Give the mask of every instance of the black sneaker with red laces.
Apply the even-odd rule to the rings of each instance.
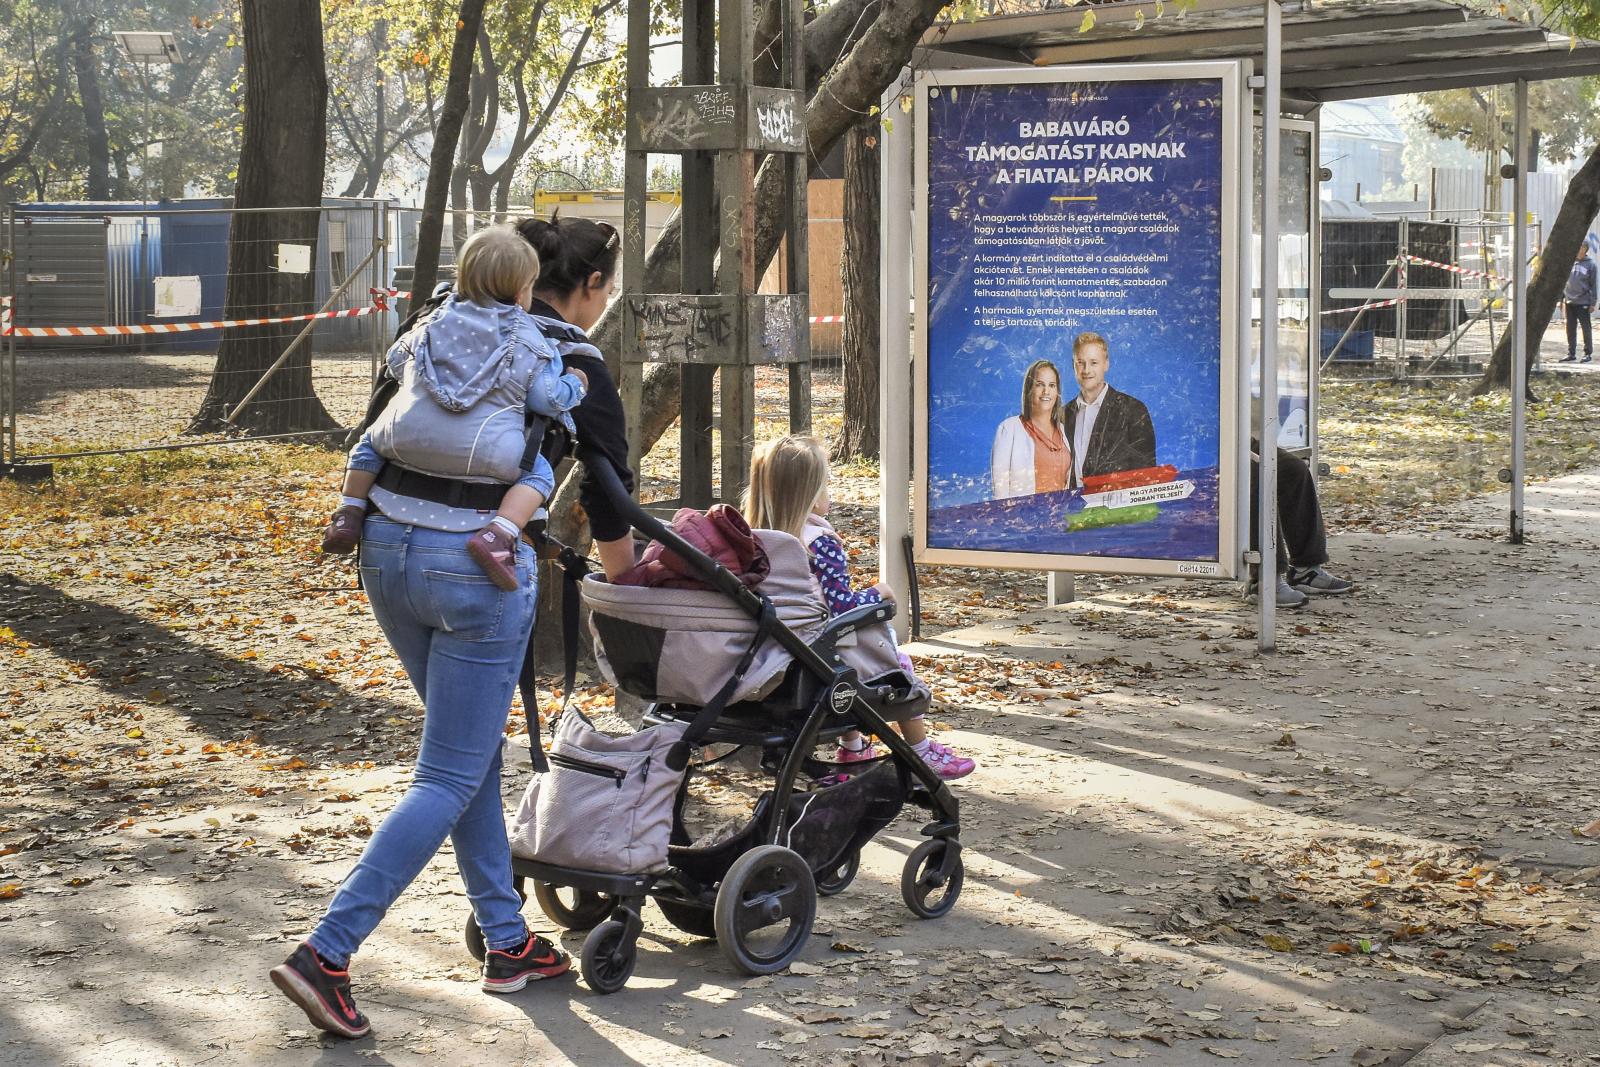
[[[483,963],[481,988],[491,993],[509,993],[521,990],[530,982],[557,976],[570,970],[570,957],[544,937],[531,934],[520,948],[504,950],[488,950]]]
[[[303,1010],[314,1025],[323,1030],[345,1038],[360,1038],[370,1032],[370,1023],[355,1006],[351,993],[348,971],[330,967],[321,960],[307,943],[302,943],[284,963],[272,969],[270,976],[273,983]]]

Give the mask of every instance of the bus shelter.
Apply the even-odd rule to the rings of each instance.
[[[884,579],[904,588],[912,561],[1037,569],[1050,575],[1053,602],[1075,571],[1238,580],[1253,566],[1272,576],[1277,558],[1276,450],[1260,442],[1314,451],[1319,297],[1317,126],[1320,106],[1331,101],[1507,83],[1514,84],[1513,219],[1526,220],[1529,159],[1528,83],[1600,73],[1600,45],[1442,0],[1198,0],[1181,16],[1152,2],[1117,2],[979,19],[932,29],[901,79],[883,98],[883,261],[912,267],[882,273],[881,425],[914,431],[884,434],[880,515]],[[1530,254],[1528,226],[1512,226],[1513,387],[1509,538],[1522,541],[1527,353],[1524,313]],[[1270,578],[1260,599],[1260,647],[1275,648],[1275,607]],[[1260,457],[1254,502],[1262,519],[1259,550],[1250,547],[1251,452]],[[1330,298],[1381,306],[1388,289],[1331,289]],[[1029,416],[1071,399],[1056,434]],[[1449,298],[1411,287],[1411,299]]]

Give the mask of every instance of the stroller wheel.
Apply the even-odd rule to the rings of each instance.
[[[669,922],[681,931],[700,938],[716,939],[717,935],[713,909],[677,901],[657,899],[656,902]]]
[[[859,850],[852,850],[833,867],[816,873],[815,879],[817,894],[824,896],[831,896],[840,893],[851,884],[859,869],[860,859]]]
[[[472,958],[481,963],[486,958],[486,942],[482,931],[476,921],[475,916],[469,913],[465,927],[465,945]]]
[[[628,937],[626,923],[609,919],[594,928],[585,940],[581,954],[581,972],[584,980],[596,993],[609,994],[622,989],[633,972],[636,961],[636,947]]]
[[[591,929],[611,914],[614,902],[608,897],[590,891],[573,889],[568,891],[574,896],[571,904],[562,898],[563,888],[544,881],[534,881],[534,896],[544,914],[556,925],[569,930],[582,930]]]
[[[924,842],[913,851],[906,861],[901,880],[902,896],[907,907],[920,918],[936,918],[947,914],[955,905],[964,881],[964,867],[959,852],[960,844],[944,838],[935,838]],[[945,870],[947,852],[952,849],[958,850],[949,858],[950,868]]]
[[[747,974],[762,975],[782,970],[800,953],[808,939],[816,911],[816,889],[811,869],[797,853],[780,845],[763,845],[746,852],[732,865],[722,882],[716,898],[714,921],[719,944],[731,963]]]

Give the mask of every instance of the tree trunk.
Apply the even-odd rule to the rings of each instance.
[[[1538,267],[1529,282],[1526,309],[1520,309],[1526,328],[1528,359],[1532,359],[1560,301],[1573,263],[1591,222],[1600,212],[1600,143],[1598,141],[1581,168],[1572,178],[1538,261]],[[1508,329],[1500,338],[1489,364],[1473,391],[1473,395],[1483,395],[1494,389],[1510,389],[1514,333]]]
[[[109,142],[105,122],[103,102],[99,79],[99,68],[92,37],[95,27],[91,21],[83,21],[74,32],[72,43],[74,70],[85,131],[85,148],[87,159],[86,198],[90,200],[107,200],[111,197],[109,176],[110,170]]]
[[[413,281],[414,300],[425,299],[436,283],[443,220],[457,146],[467,108],[474,53],[486,0],[462,0],[451,55],[446,89],[433,144],[418,233]]]
[[[368,186],[370,169],[367,161],[364,157],[358,159],[350,179],[340,194],[341,197],[355,197],[363,194],[360,192]]]
[[[844,176],[844,244],[841,264],[844,320],[842,342],[844,405],[842,433],[833,450],[834,459],[875,458],[879,451],[879,247],[880,191],[877,143],[880,122],[876,114],[857,124],[847,135]]]
[[[839,0],[806,26],[804,41],[807,59],[807,134],[812,158],[825,158],[842,134],[874,105],[910,59],[912,49],[943,8],[947,0],[883,0],[869,22],[864,15],[872,0]],[[678,417],[681,397],[679,364],[652,364],[645,376],[639,431],[642,451],[647,452]],[[784,196],[788,193],[781,165],[770,156],[757,174],[755,199],[756,229],[756,274],[760,277],[778,247]],[[586,549],[591,541],[586,518],[578,502],[578,476],[569,469],[548,506],[550,532],[564,543]],[[647,259],[643,291],[659,293],[680,290],[681,215],[672,217]],[[538,647],[540,662],[554,662],[551,655],[559,655],[559,582],[550,581],[541,592]],[[621,314],[615,301],[590,335],[616,377],[619,368]]]
[[[236,209],[307,208],[299,211],[236,211],[231,221],[224,317],[232,319],[300,314],[315,310],[315,264],[326,147],[327,84],[319,0],[245,0],[241,7],[244,50],[244,128],[234,201]],[[284,351],[304,323],[227,329],[220,345],[210,387],[189,432],[215,431],[228,425],[225,420]],[[269,379],[235,423],[257,434],[326,430],[337,426],[314,392],[309,337]],[[277,269],[279,246],[310,245],[311,272],[297,273]]]

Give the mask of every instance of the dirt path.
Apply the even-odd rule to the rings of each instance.
[[[480,993],[460,939],[466,908],[449,856],[441,856],[380,928],[355,968],[376,1036],[348,1045],[316,1035],[263,977],[313,921],[369,832],[404,789],[419,708],[347,574],[307,550],[337,460],[311,450],[242,448],[198,457],[123,459],[6,500],[14,516],[0,536],[0,824],[1,1065],[275,1063],[1096,1063],[1563,1064],[1591,1062],[1600,1046],[1600,844],[1573,832],[1600,813],[1596,749],[1600,473],[1556,479],[1531,493],[1533,544],[1515,549],[1498,540],[1504,505],[1488,498],[1432,503],[1410,531],[1347,520],[1333,552],[1359,591],[1286,619],[1280,655],[1255,655],[1252,612],[1227,586],[1085,582],[1086,600],[1061,610],[1027,610],[1037,578],[949,572],[929,584],[935,636],[913,650],[938,694],[940,731],[983,765],[962,787],[967,886],[955,914],[932,923],[914,920],[898,900],[900,865],[918,837],[908,817],[870,845],[856,885],[826,902],[802,965],[772,979],[739,978],[711,943],[688,940],[651,909],[639,967],[627,992],[605,999],[563,980],[499,1000]],[[520,750],[508,762],[507,795],[520,790],[527,766]]]

